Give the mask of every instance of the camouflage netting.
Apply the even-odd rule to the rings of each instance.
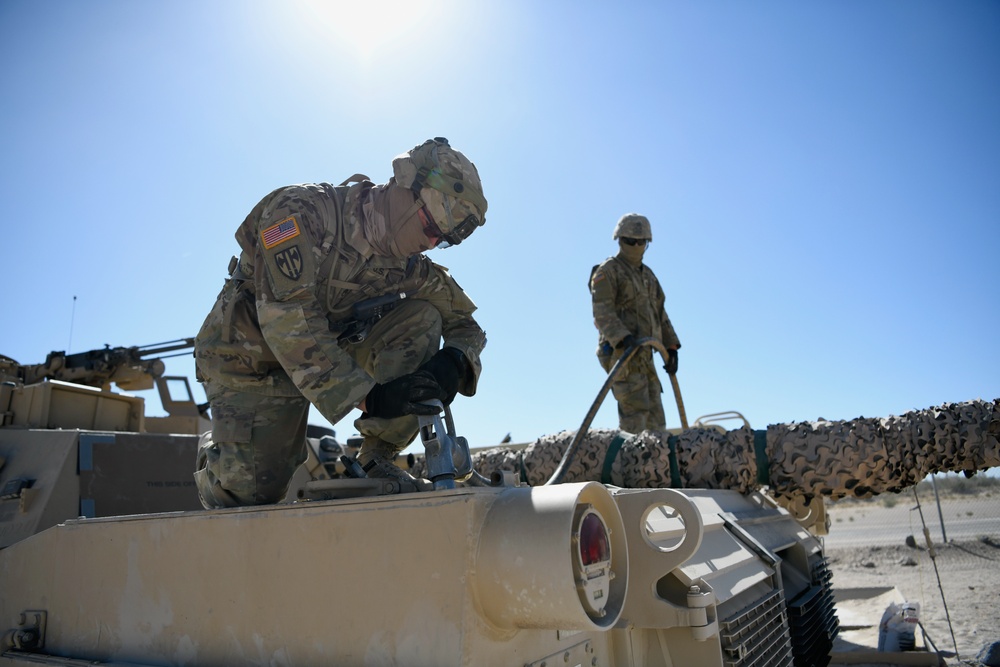
[[[821,495],[836,499],[851,495],[861,498],[904,489],[933,472],[952,471],[969,473],[1000,465],[1000,398],[992,402],[976,401],[949,404],[886,418],[862,418],[839,422],[823,421],[768,426],[766,433],[769,485],[776,496]],[[687,488],[731,489],[746,493],[758,487],[758,476],[753,430],[745,427],[727,432],[704,428],[689,429],[671,439],[668,433],[647,431],[636,436],[605,429],[588,431],[563,481],[568,482],[595,480],[632,488],[671,487],[670,440],[674,439],[680,485]],[[543,485],[556,470],[576,432],[568,431],[540,438],[522,450],[498,447],[475,454],[475,469],[487,476],[498,470],[513,471],[532,485]],[[413,472],[421,474],[421,460]]]
[[[953,403],[885,418],[862,418],[841,422],[824,421],[769,426],[767,430],[768,457],[770,461],[770,486],[778,496],[791,496],[800,491],[808,495],[820,494],[835,499],[850,496],[865,498],[886,492],[896,492],[915,484],[931,473],[948,471],[970,473],[1000,465],[1000,398],[992,402],[976,401]]]
[[[637,435],[625,434],[615,430],[600,429],[587,432],[563,481],[570,482],[604,479],[613,485],[631,488],[661,488],[671,486],[670,451],[667,432],[646,431]],[[677,437],[678,468],[682,485],[687,487],[736,489],[745,492],[754,488],[756,477],[752,430],[744,429],[723,433],[713,429],[690,429]],[[475,461],[477,469],[486,476],[498,469],[512,470],[524,475],[530,485],[542,485],[553,475],[575,434],[572,430],[540,438],[526,447],[522,453],[497,448],[477,454]],[[609,450],[615,437],[625,438],[613,459],[609,462]],[[603,476],[606,466],[609,474]]]

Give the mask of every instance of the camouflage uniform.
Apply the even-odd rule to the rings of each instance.
[[[487,339],[472,315],[476,307],[446,270],[421,254],[404,259],[376,254],[364,233],[360,202],[373,184],[367,181],[348,187],[324,183],[287,186],[268,194],[251,212],[235,234],[242,252],[196,339],[197,370],[213,408],[213,445],[204,450],[195,479],[206,507],[272,503],[282,500],[294,469],[304,460],[306,419],[310,402],[333,424],[358,405],[375,385],[414,371],[436,353],[440,340],[463,353],[468,368],[458,391],[473,396],[481,369],[479,356]],[[417,433],[417,417],[408,415],[392,419],[360,418],[354,423],[366,440],[377,440],[396,450],[405,447]],[[348,337],[354,304],[373,297],[404,292],[406,296],[371,324],[363,340]]]
[[[590,281],[595,325],[599,332],[598,359],[605,371],[609,372],[625,350],[619,346],[625,337],[630,335],[636,338],[652,337],[659,340],[666,347],[680,347],[680,343],[664,307],[665,296],[657,279],[650,268],[640,262],[637,267],[618,254],[593,268]],[[617,401],[621,431],[639,433],[644,430],[666,429],[665,418],[660,395],[662,390],[653,361],[652,350],[647,346],[637,352],[612,385],[612,391]]]

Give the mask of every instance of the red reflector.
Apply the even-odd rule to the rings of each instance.
[[[588,513],[583,519],[580,530],[580,553],[582,562],[585,567],[593,564],[610,560],[610,554],[609,537],[606,527],[600,517],[594,513]]]

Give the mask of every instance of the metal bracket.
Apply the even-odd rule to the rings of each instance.
[[[398,494],[401,490],[399,481],[383,478],[342,478],[334,479],[314,480],[306,483],[299,495],[301,500],[327,500],[377,496]]]
[[[2,644],[6,647],[22,651],[35,652],[44,647],[45,635],[47,620],[47,611],[41,610],[27,610],[20,613],[17,627],[5,633]]]
[[[590,667],[596,664],[596,658],[594,654],[594,648],[591,641],[587,640],[530,663],[526,663],[526,667],[562,667],[568,665]]]
[[[0,500],[16,499],[20,497],[25,490],[30,488],[35,480],[20,477],[9,480],[0,490]]]

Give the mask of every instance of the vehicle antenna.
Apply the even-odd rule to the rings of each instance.
[[[71,313],[71,319],[69,337],[69,341],[67,347],[67,353],[70,353],[72,345],[73,326],[75,317],[75,305],[78,296],[74,295]]]

